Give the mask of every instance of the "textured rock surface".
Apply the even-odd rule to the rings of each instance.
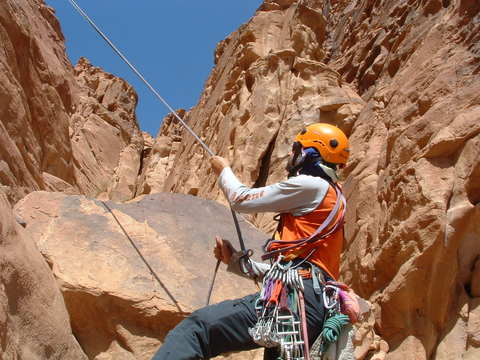
[[[258,186],[284,178],[284,165],[293,135],[306,123],[323,120],[337,124],[351,136],[352,157],[343,175],[350,206],[346,225],[347,245],[343,257],[343,279],[374,304],[374,328],[390,345],[389,359],[435,359],[478,358],[480,354],[480,242],[480,126],[479,74],[480,70],[480,4],[474,0],[367,0],[363,1],[265,0],[253,19],[218,45],[215,55],[215,66],[198,105],[183,117],[215,152],[232,160],[234,170],[246,184]],[[224,201],[201,149],[171,118],[167,122],[155,142],[139,132],[134,116],[136,96],[128,85],[82,60],[74,71],[65,56],[63,38],[53,12],[39,0],[4,0],[0,4],[0,182],[11,203],[35,189],[56,190],[122,200],[141,194],[163,190],[187,193]],[[78,267],[78,248],[71,249],[52,261],[53,270],[60,279],[78,333],[85,339],[90,356],[127,356],[150,353],[160,340],[150,336],[157,310],[148,311],[147,291],[160,291],[146,272],[138,272],[141,264],[136,264],[138,279],[128,281],[127,270],[104,290],[95,286],[96,277],[107,271],[112,260],[104,260],[94,274],[79,268],[80,280],[68,278],[62,267]],[[98,220],[107,234],[124,239],[107,219],[98,203],[75,197],[83,208],[67,215],[81,219],[90,210],[98,213],[88,215],[90,221]],[[43,231],[39,244],[55,238],[49,231],[66,219],[50,219],[47,214],[69,210],[47,199],[38,205],[35,216],[53,226]],[[127,263],[122,248],[104,248],[97,233],[90,244],[71,231],[71,240],[100,249],[117,261],[112,265]],[[144,286],[139,308],[133,295],[119,296],[117,289],[132,286]],[[120,216],[138,232],[139,215],[117,206]],[[17,327],[6,339],[16,339],[31,335],[31,341],[42,343],[28,328]],[[180,316],[167,300],[159,301],[174,323]],[[272,228],[269,215],[251,219],[264,230]],[[92,341],[84,334],[95,326],[92,319],[99,320],[99,338]],[[126,307],[130,310],[125,317],[106,315],[106,308],[114,308],[117,313]],[[9,310],[0,321],[17,321],[16,313]],[[2,242],[15,240],[15,231],[8,231]],[[145,324],[134,323],[139,311]],[[195,295],[186,305],[197,306]],[[34,278],[35,273],[25,271],[25,278]],[[372,349],[383,350],[379,342]]]
[[[72,68],[65,55],[63,38],[58,21],[53,14],[52,10],[44,5],[43,1],[33,0],[5,0],[0,3],[0,39],[1,45],[0,60],[0,181],[13,202],[33,189],[48,189],[43,175],[56,177],[70,184],[75,184],[72,162],[73,158],[69,138],[69,114],[73,109],[73,100],[75,90]],[[51,188],[53,183],[47,181]]]
[[[356,115],[363,108],[364,102],[353,90],[350,85],[342,81],[339,73],[322,63],[325,55],[318,47],[325,35],[326,20],[320,11],[294,2],[292,6],[283,1],[281,5],[265,4],[252,20],[217,46],[215,57],[216,66],[207,82],[199,104],[186,115],[186,120],[197,134],[206,141],[214,152],[234,160],[233,168],[245,183],[257,186],[285,178],[284,163],[291,148],[291,138],[306,123],[318,121],[337,121],[346,131],[350,128]],[[163,185],[163,191],[183,192],[225,201],[215,184],[215,178],[208,165],[208,160],[190,135],[183,133],[181,146],[175,146],[172,154],[166,153],[164,158],[174,157],[174,164],[169,166],[170,171]],[[264,215],[252,221],[259,226],[271,224],[271,215]],[[165,137],[172,122],[168,121],[162,129],[160,142],[166,142]],[[179,126],[175,124],[170,133],[172,141],[176,138]]]
[[[71,194],[80,192],[120,200],[133,198],[143,150],[143,141],[135,117],[136,94],[126,83],[90,65],[84,60],[74,69],[65,55],[64,39],[53,11],[40,0],[2,0],[0,6],[0,188],[12,204],[33,190],[60,191]],[[49,271],[35,247],[17,233],[2,194],[2,232],[0,240],[1,281],[0,340],[0,357],[7,359],[21,358],[28,359],[83,359],[83,354],[72,335],[63,300]]]
[[[11,202],[16,201],[32,190],[50,190],[85,193],[94,196],[102,194],[116,200],[133,199],[143,148],[143,140],[138,128],[134,111],[137,99],[135,92],[122,80],[89,65],[86,60],[81,60],[74,70],[65,55],[64,40],[57,20],[52,9],[46,6],[42,0],[4,0],[0,5],[0,84],[0,181]]]
[[[357,359],[384,360],[386,358],[389,348],[388,344],[375,333],[375,314],[374,307],[369,303],[360,298],[360,310],[362,314],[359,322],[355,326],[356,332],[353,341],[355,349],[354,355],[356,360]]]
[[[155,139],[151,138],[147,135],[148,140],[144,150],[143,159],[144,164],[142,173],[139,178],[138,183],[137,195],[162,192],[164,188],[165,181],[172,173],[175,157],[180,148],[181,141],[184,134],[184,130],[182,126],[173,115],[169,115],[163,119],[162,127],[159,133]],[[181,109],[176,112],[183,119],[185,114],[185,110]],[[196,195],[198,189],[190,189],[189,194]]]
[[[0,319],[0,359],[29,359],[33,360],[54,359],[87,359],[71,331],[69,319],[64,301],[53,276],[47,264],[33,241],[16,221],[6,196],[0,190]]]
[[[199,104],[185,116],[187,121],[215,152],[232,160],[234,170],[246,185],[256,186],[280,180],[292,137],[305,122],[326,121],[339,125],[351,138],[352,157],[343,175],[350,208],[346,225],[347,243],[343,258],[343,278],[375,305],[375,329],[390,345],[389,359],[430,359],[476,358],[480,356],[478,319],[480,235],[480,104],[479,91],[480,53],[480,3],[471,0],[385,1],[272,1],[266,0],[252,20],[219,44],[215,56],[216,66],[207,82]],[[174,155],[166,153],[164,158],[174,156],[174,161],[169,160],[170,175],[164,179],[163,190],[190,193],[223,201],[201,149],[185,134]],[[266,230],[271,228],[270,217],[258,217],[254,222]],[[164,138],[172,125],[167,123],[161,133]]]
[[[178,194],[156,194],[147,196],[126,204],[107,203],[115,217],[97,200],[91,200],[81,196],[69,196],[59,193],[35,192],[30,194],[17,204],[16,212],[26,223],[26,231],[35,239],[43,255],[47,258],[60,285],[71,318],[73,331],[89,358],[140,359],[149,359],[168,331],[189,312],[204,305],[215,264],[214,259],[211,255],[215,233],[236,241],[229,210],[216,202]],[[253,282],[227,273],[220,269],[212,297],[212,303],[227,298],[235,298],[257,291]],[[246,223],[241,221],[247,245],[255,249],[258,255],[265,236]],[[125,229],[141,253],[158,275],[161,284],[153,277],[116,221],[115,216]]]
[[[472,331],[480,331],[474,317],[478,297],[472,292],[475,262],[480,254],[480,214],[478,190],[480,146],[479,139],[480,107],[478,73],[480,66],[479,29],[479,3],[471,1],[385,2],[380,3],[371,1],[355,8],[340,2],[332,10],[332,18],[341,15],[344,23],[336,28],[330,47],[332,66],[342,73],[347,81],[355,84],[367,104],[355,123],[352,133],[352,158],[346,172],[348,176],[346,188],[351,210],[347,222],[348,247],[343,260],[344,277],[362,294],[378,305],[376,330],[390,345],[389,359],[399,359],[414,355],[419,359],[445,359],[460,358],[465,351],[471,358],[480,356],[479,345],[470,339]]]
[[[88,61],[82,58],[75,68],[76,79],[82,89],[75,111],[71,117],[70,130],[75,168],[75,176],[77,184],[83,194],[108,198],[118,201],[129,200],[135,196],[137,178],[140,170],[143,147],[143,137],[138,127],[135,116],[135,109],[137,102],[137,95],[131,86],[121,79],[109,74],[98,68],[90,65]]]

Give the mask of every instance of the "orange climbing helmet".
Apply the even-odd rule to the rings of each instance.
[[[295,136],[295,141],[300,143],[303,148],[313,147],[319,152],[323,160],[332,164],[345,165],[349,156],[349,142],[344,132],[337,127],[326,123],[316,123],[308,126]]]

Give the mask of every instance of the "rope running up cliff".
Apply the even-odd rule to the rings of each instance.
[[[216,156],[213,152],[202,140],[184,121],[177,113],[159,93],[146,79],[128,59],[109,38],[77,3],[75,0],[68,0],[69,2],[74,8],[93,28],[97,33],[130,68],[156,97],[161,101],[182,125],[196,140],[211,157]],[[230,206],[230,208],[241,249],[245,257],[249,253],[246,249],[239,224],[239,222],[236,214]],[[211,283],[207,299],[207,305],[211,295],[216,274],[221,260],[218,260],[216,265],[212,283]],[[162,287],[163,285],[151,267],[139,252],[139,254]],[[133,245],[136,248],[134,244],[122,226],[122,229]],[[122,225],[116,219],[120,226]]]

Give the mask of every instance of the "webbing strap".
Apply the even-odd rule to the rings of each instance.
[[[321,295],[322,292],[319,280],[318,278],[316,266],[312,265],[311,268],[313,283],[314,294]]]
[[[342,203],[346,204],[346,202],[344,196],[338,187],[335,184],[335,187],[337,198],[336,204],[325,220],[317,229],[308,239],[308,240],[312,239],[322,232],[325,228],[327,228],[334,219],[338,212]],[[344,210],[345,212],[345,207]]]
[[[303,343],[304,349],[304,359],[306,360],[310,360],[309,347],[308,332],[307,321],[304,296],[302,291],[299,291],[299,304],[301,316],[301,328],[303,337],[304,345]]]

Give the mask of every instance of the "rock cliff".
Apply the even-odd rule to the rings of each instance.
[[[375,305],[366,328],[357,334],[362,357],[384,358],[385,344],[373,338],[372,327],[390,344],[387,359],[477,359],[480,355],[480,130],[480,4],[474,0],[265,0],[252,19],[216,46],[214,67],[197,107],[179,113],[215,152],[230,159],[234,170],[245,184],[258,187],[281,179],[293,136],[307,123],[323,121],[338,125],[351,137],[351,160],[341,174],[349,204],[346,222],[346,242],[342,260],[342,279]],[[42,0],[5,0],[0,3],[0,211],[2,215],[0,245],[0,323],[1,351],[11,358],[99,358],[103,356],[147,358],[157,346],[166,330],[183,316],[139,263],[127,261],[128,243],[101,243],[103,234],[111,240],[126,240],[100,202],[82,196],[34,192],[17,205],[17,213],[27,218],[25,230],[16,224],[9,206],[36,189],[122,201],[161,191],[183,193],[224,202],[203,151],[170,115],[155,140],[139,130],[135,117],[136,94],[128,84],[81,59],[75,68],[67,60],[58,20]],[[189,311],[201,303],[192,270],[171,265],[179,261],[170,255],[172,243],[148,212],[140,214],[141,208],[159,212],[149,201],[153,197],[175,216],[158,217],[176,228],[180,214],[168,206],[168,194],[148,195],[129,204],[106,202],[126,224],[148,255],[161,253],[155,264],[158,268],[185,275],[180,283],[166,278],[167,288],[189,287],[194,294],[174,293]],[[273,228],[270,215],[250,217],[251,222],[265,230]],[[144,241],[146,232],[166,246],[160,249]],[[58,282],[53,279],[33,242],[38,245]],[[96,271],[84,269],[81,260],[97,265]],[[55,231],[70,235],[59,245]],[[197,250],[206,253],[206,234]],[[72,336],[70,324],[85,353]],[[190,256],[191,247],[180,256]],[[187,232],[198,231],[193,225]]]
[[[73,335],[66,304],[52,273],[36,247],[34,239],[29,237],[19,224],[24,221],[14,216],[9,206],[34,190],[43,190],[85,194],[118,200],[132,199],[136,191],[136,179],[140,169],[143,140],[135,118],[136,95],[132,88],[123,81],[92,66],[84,59],[74,68],[65,56],[64,39],[53,10],[40,0],[2,0],[0,4],[0,215],[0,359],[87,359],[86,355]]]
[[[306,123],[324,121],[338,125],[350,136],[352,157],[342,175],[349,204],[346,228],[347,239],[342,261],[342,278],[375,304],[376,330],[390,345],[389,359],[432,359],[475,358],[480,356],[479,329],[480,209],[480,100],[479,95],[480,47],[480,4],[474,0],[420,1],[410,0],[322,1],[266,0],[251,20],[217,46],[215,64],[198,105],[185,114],[185,119],[215,152],[230,159],[233,169],[243,182],[250,186],[260,186],[283,178],[285,161],[293,136]],[[202,151],[186,133],[170,153],[165,146],[162,158],[168,159],[170,175],[156,181],[156,189],[194,194],[223,201]],[[167,120],[156,143],[167,144],[177,138],[178,126]],[[251,220],[263,229],[272,229],[270,217],[258,217]]]
[[[0,37],[2,45],[0,57],[0,176],[2,187],[12,203],[33,190],[46,190],[102,196],[118,200],[127,200],[134,197],[136,190],[136,181],[140,166],[140,157],[143,151],[143,138],[139,130],[135,114],[137,96],[134,90],[122,80],[91,65],[83,58],[74,69],[65,55],[64,39],[53,11],[40,0],[5,0],[0,5]]]
[[[0,36],[2,47],[0,54],[0,124],[0,175],[2,186],[11,200],[15,201],[34,189],[66,189],[75,184],[74,169],[72,165],[73,156],[69,138],[69,114],[73,112],[74,104],[73,99],[77,91],[71,66],[65,55],[62,35],[59,24],[52,11],[41,1],[29,0],[5,0],[0,5]]]
[[[480,69],[479,22],[480,3],[471,1],[377,2],[370,1],[357,8],[345,3],[338,3],[331,10],[331,16],[343,21],[342,26],[338,26],[330,43],[331,65],[343,74],[346,80],[354,84],[367,103],[355,123],[352,133],[352,158],[346,171],[346,190],[350,203],[347,231],[348,242],[343,261],[344,277],[362,294],[377,304],[377,331],[389,342],[391,351],[389,358],[395,359],[414,355],[419,359],[476,358],[480,353],[477,343],[479,298],[473,289],[479,285],[472,282],[476,275],[475,263],[480,255],[479,234],[480,214],[478,184],[479,180],[480,118],[478,74]]]

